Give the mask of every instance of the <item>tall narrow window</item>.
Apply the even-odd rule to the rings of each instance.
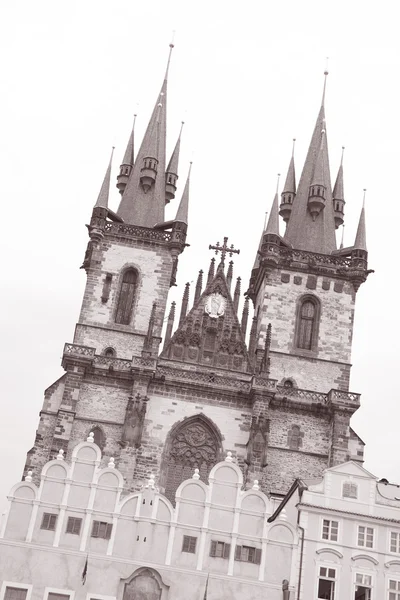
[[[131,319],[132,311],[135,295],[137,283],[137,272],[133,269],[128,269],[124,274],[119,295],[115,321],[120,324],[129,324]]]
[[[298,348],[308,350],[313,350],[316,345],[317,324],[319,307],[315,298],[306,297],[299,306],[298,311],[297,336],[296,345]]]
[[[335,592],[336,574],[336,570],[332,568],[320,567],[319,577],[318,582],[318,600],[335,600]]]

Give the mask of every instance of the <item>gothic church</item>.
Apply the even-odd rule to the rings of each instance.
[[[206,484],[211,469],[229,453],[243,474],[243,488],[252,488],[255,479],[267,495],[284,496],[295,478],[320,477],[324,469],[350,460],[363,462],[363,443],[350,426],[350,418],[360,405],[359,394],[349,391],[353,319],[357,291],[368,275],[364,208],[361,215],[353,247],[337,249],[335,231],[344,221],[343,165],[332,189],[323,98],[298,184],[292,155],[282,194],[275,197],[266,227],[254,249],[255,262],[246,287],[241,290],[241,279],[233,280],[233,256],[237,251],[225,240],[217,245],[207,273],[200,272],[190,301],[189,284],[184,288],[182,304],[175,316],[175,304],[167,308],[169,288],[176,284],[179,256],[185,251],[188,227],[190,170],[174,221],[165,221],[164,206],[175,199],[181,135],[168,162],[166,154],[167,116],[166,112],[168,68],[140,147],[135,153],[132,130],[116,182],[122,199],[116,213],[108,207],[111,172],[111,160],[88,226],[89,240],[83,264],[87,280],[80,313],[72,342],[65,343],[62,364],[65,373],[47,389],[33,448],[28,452],[25,473],[31,471],[38,482],[42,467],[62,451],[68,461],[75,446],[91,434],[102,453],[102,465],[107,465],[112,456],[124,479],[124,493],[139,490],[152,474],[161,493],[173,502],[178,486],[196,470]],[[287,224],[284,236],[279,234],[279,217]],[[246,297],[242,314],[238,314],[241,293]],[[168,325],[162,337],[163,321]]]

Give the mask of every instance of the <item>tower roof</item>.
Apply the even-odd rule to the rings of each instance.
[[[276,192],[271,209],[269,216],[268,222],[264,233],[279,235],[279,207],[278,192]]]
[[[174,149],[167,167],[166,172],[169,173],[173,173],[177,175],[178,173],[179,158],[180,150],[180,144],[182,131],[184,123],[185,122],[182,122],[180,132]]]
[[[110,185],[111,171],[112,161],[114,148],[113,146],[110,159],[101,188],[99,194],[97,201],[95,205],[95,209],[97,207],[108,208],[109,194]]]
[[[287,192],[295,194],[296,192],[296,180],[295,175],[294,152],[294,146],[295,140],[293,140],[293,149],[291,158],[285,182],[282,193],[286,193]]]
[[[364,199],[363,204],[360,215],[356,236],[354,245],[354,249],[362,250],[367,251],[366,234],[365,210],[365,189],[364,191]]]
[[[179,221],[182,223],[188,224],[189,216],[189,193],[190,177],[190,173],[192,169],[192,163],[190,163],[189,172],[186,181],[181,200],[179,204],[178,211],[176,214],[175,221]]]
[[[117,213],[127,223],[152,228],[157,223],[164,222],[165,192],[166,140],[167,79],[170,60],[173,44],[170,44],[170,51],[164,80],[145,133],[130,177],[123,194]],[[141,184],[142,169],[146,157],[152,157],[156,162],[154,183],[147,191]]]
[[[293,248],[325,254],[329,254],[336,249],[335,227],[329,164],[324,105],[322,102],[317,119],[298,187],[292,210],[284,238],[292,244]],[[317,180],[326,187],[326,202],[324,208],[314,221],[308,207],[309,187]],[[325,95],[325,79],[324,86],[323,103]]]
[[[121,166],[124,165],[133,166],[134,164],[134,133],[136,118],[137,115],[135,114],[132,128],[130,136],[125,152]]]
[[[343,154],[344,148],[342,148],[342,157],[337,176],[333,191],[333,199],[340,200],[344,200],[344,196],[343,173]]]

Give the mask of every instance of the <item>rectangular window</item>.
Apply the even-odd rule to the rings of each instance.
[[[79,535],[80,533],[81,528],[82,520],[81,518],[72,517],[68,517],[66,532],[67,533],[69,533]]]
[[[342,497],[344,498],[348,498],[357,499],[358,495],[358,488],[357,484],[348,482],[343,483]]]
[[[40,528],[46,530],[50,530],[54,531],[55,530],[57,518],[57,514],[48,513],[44,513],[43,516],[41,526]]]
[[[374,538],[374,529],[370,527],[362,526],[358,526],[358,546],[360,546],[368,548],[373,548]]]
[[[91,536],[92,537],[94,537],[106,539],[110,539],[112,530],[112,524],[110,524],[106,522],[97,521],[93,521]]]
[[[237,545],[235,549],[235,560],[244,562],[248,562],[256,564],[260,564],[261,560],[261,550],[254,547],[243,546]]]
[[[58,593],[53,592],[49,592],[47,598],[47,600],[69,600],[71,595]]]
[[[356,576],[356,580],[354,600],[371,600],[372,578],[370,575],[363,574],[357,573]]]
[[[190,536],[185,536],[187,535],[183,536],[182,552],[194,553],[196,552],[197,538],[198,537]]]
[[[400,553],[400,533],[392,531],[390,534],[390,552],[396,553]]]
[[[230,553],[230,544],[224,542],[218,541],[211,541],[210,552],[210,556],[215,557],[225,558],[229,559]]]
[[[318,600],[335,600],[336,570],[331,568],[324,567],[320,567],[318,583]]]
[[[387,595],[388,600],[400,600],[400,581],[396,580],[389,580],[389,582],[388,597]]]
[[[19,588],[10,586],[6,586],[5,590],[4,599],[5,600],[26,600],[28,590],[23,588]]]
[[[322,535],[322,539],[327,540],[334,541],[338,541],[338,530],[339,524],[337,521],[324,519],[323,522]]]

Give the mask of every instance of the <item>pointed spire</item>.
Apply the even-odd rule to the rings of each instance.
[[[354,246],[354,249],[367,251],[366,236],[365,208],[365,202],[366,188],[364,191],[363,203],[358,225]]]
[[[238,309],[240,296],[241,286],[241,279],[239,276],[237,279],[235,288],[234,293],[233,303],[235,312],[237,315]]]
[[[181,325],[186,316],[189,300],[189,294],[190,284],[188,281],[185,286],[185,288],[182,300],[181,310],[179,322],[179,326]]]
[[[293,201],[296,195],[296,179],[295,174],[294,151],[296,139],[294,137],[293,141],[292,154],[283,190],[281,196],[281,201],[279,213],[287,224],[292,210]]]
[[[335,228],[329,165],[324,105],[321,105],[300,179],[284,238],[295,249],[325,254],[331,254],[336,248]],[[313,186],[314,183],[320,184],[320,190],[318,195],[318,185]],[[324,103],[325,91],[322,98]]]
[[[117,187],[121,195],[123,194],[134,164],[134,132],[136,119],[137,115],[135,114],[132,128],[130,136],[120,168],[120,172],[117,178]]]
[[[148,329],[144,342],[143,349],[144,352],[151,352],[152,348],[153,332],[155,323],[155,319],[157,304],[154,300],[149,320]]]
[[[169,313],[166,331],[165,335],[164,348],[165,348],[169,341],[172,335],[173,323],[174,325],[175,312],[176,304],[174,300],[171,304],[170,312]]]
[[[184,223],[188,226],[188,219],[189,197],[190,177],[192,165],[191,161],[186,182],[178,209],[175,220]]]
[[[194,305],[197,302],[201,295],[202,287],[203,274],[203,270],[200,270],[198,276],[196,284],[194,301]]]
[[[164,223],[165,197],[166,138],[167,79],[173,44],[170,44],[170,50],[165,77],[142,142],[129,178],[122,196],[117,214],[123,219],[125,223],[152,228],[158,223]]]
[[[110,192],[111,167],[114,151],[114,145],[111,151],[110,161],[108,164],[107,170],[105,175],[103,181],[97,201],[93,208],[101,207],[102,208],[108,208],[108,199]]]
[[[338,172],[332,195],[333,197],[334,213],[335,225],[336,229],[343,224],[344,220],[344,207],[345,203],[344,196],[343,173],[343,161],[344,147],[342,147],[342,152],[341,161]]]
[[[276,192],[271,209],[269,216],[268,222],[265,231],[266,234],[270,234],[279,235],[279,209],[278,192]]]
[[[233,263],[232,259],[229,263],[226,277],[228,289],[231,290],[231,286],[233,275]]]
[[[246,297],[242,313],[241,326],[242,333],[245,338],[246,335],[249,312],[249,299],[250,298]]]
[[[326,87],[327,81],[327,77],[329,73],[328,68],[329,61],[329,57],[326,57],[326,64],[324,74],[324,81],[322,99],[321,106],[324,107],[325,101]]]
[[[207,284],[206,284],[208,287],[214,278],[215,270],[215,258],[212,258],[210,262],[210,264],[207,279]]]
[[[175,198],[176,187],[176,183],[178,179],[178,168],[179,162],[180,144],[182,131],[184,123],[182,120],[179,136],[167,167],[165,176],[166,180],[166,203]]]

